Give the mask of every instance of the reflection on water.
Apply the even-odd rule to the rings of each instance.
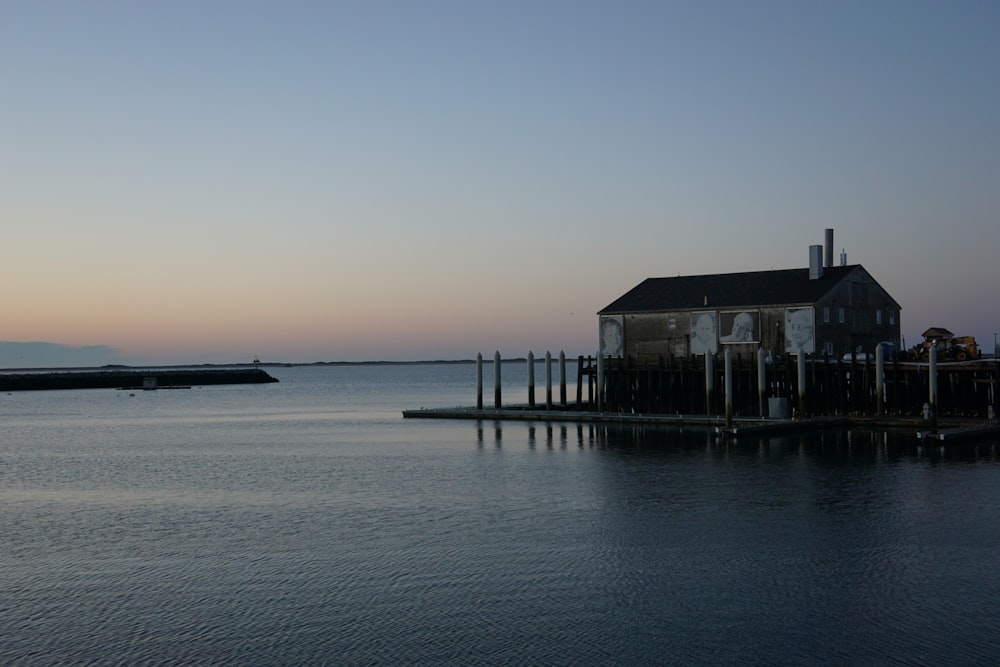
[[[224,388],[123,397],[107,393],[7,397],[0,410],[5,428],[0,456],[0,665],[120,664],[990,664],[1000,652],[1000,555],[996,547],[996,518],[1000,513],[1000,471],[996,442],[946,448],[918,446],[913,434],[831,430],[729,440],[704,430],[534,422],[402,420],[398,409],[436,401],[435,382],[457,397],[463,390],[459,368],[288,369],[281,384],[262,389]]]
[[[951,462],[997,461],[999,443],[988,440],[944,444],[917,440],[912,432],[851,429],[805,430],[776,435],[741,435],[735,439],[704,428],[686,429],[672,426],[535,422],[507,422],[509,428],[524,429],[529,446],[541,445],[564,448],[568,445],[653,452],[671,450],[703,449],[707,452],[756,453],[761,456],[790,454],[878,461],[912,460]],[[500,420],[487,421],[477,420],[476,425],[476,440],[481,444],[491,441],[499,445],[503,439],[504,422]]]

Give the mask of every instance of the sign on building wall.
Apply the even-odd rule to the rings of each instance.
[[[606,316],[600,318],[600,343],[599,341],[600,353],[603,356],[622,356],[624,353],[624,331],[623,316]]]
[[[718,315],[715,311],[693,312],[690,318],[690,350],[692,354],[716,354],[718,350]]]
[[[801,352],[808,354],[815,353],[814,326],[814,309],[810,307],[785,309],[785,349],[787,353],[794,354]]]
[[[720,342],[725,344],[748,343],[758,342],[760,338],[760,311],[733,311],[720,313]]]

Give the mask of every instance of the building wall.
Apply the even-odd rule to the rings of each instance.
[[[839,285],[816,305],[816,325],[818,350],[822,352],[831,351],[833,356],[837,358],[858,350],[871,354],[879,342],[890,341],[896,344],[897,349],[901,349],[901,339],[900,312],[894,301],[882,288],[863,272],[857,272]]]
[[[900,314],[894,300],[866,273],[860,270],[838,285],[818,303],[716,310],[705,308],[669,312],[637,313],[601,318],[603,332],[608,320],[614,320],[621,337],[620,345],[602,343],[602,352],[611,356],[626,355],[641,363],[654,363],[659,357],[719,354],[730,346],[736,354],[753,355],[761,347],[768,355],[795,354],[801,349],[806,354],[839,358],[856,350],[871,353],[880,341],[891,341],[900,346]]]
[[[601,320],[617,319],[621,322],[622,338],[621,353],[640,362],[655,362],[658,357],[700,355],[707,353],[720,354],[729,346],[737,354],[756,354],[757,347],[763,347],[770,355],[785,352],[788,308],[782,307],[713,310],[705,308],[662,313],[635,313]],[[811,332],[814,325],[814,317],[811,307],[806,306],[808,313],[808,328]],[[602,344],[602,350],[606,353],[615,346]],[[801,311],[803,306],[796,306],[793,311]]]

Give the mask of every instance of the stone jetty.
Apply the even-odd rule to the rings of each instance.
[[[256,384],[279,382],[261,368],[201,368],[195,369],[179,368],[125,369],[102,369],[45,371],[10,373],[0,373],[0,392],[70,389],[102,388],[151,390],[227,384]]]

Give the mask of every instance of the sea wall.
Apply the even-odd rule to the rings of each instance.
[[[20,373],[0,373],[0,392],[70,389],[113,388],[153,389],[228,384],[255,384],[279,382],[261,368],[189,369],[108,369],[77,371],[63,371]]]

